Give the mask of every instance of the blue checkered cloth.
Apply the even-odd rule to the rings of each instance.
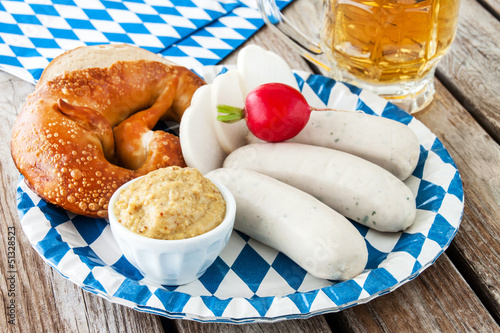
[[[44,69],[52,59],[67,50],[86,45],[121,43],[133,44],[159,54],[181,65],[191,68],[207,65],[215,65],[254,34],[264,24],[254,0],[126,0],[122,1],[110,0],[71,0],[21,1],[0,1],[0,69],[31,82],[36,82]],[[280,0],[276,3],[282,8],[293,0]]]
[[[458,230],[463,213],[464,201],[461,177],[452,158],[434,134],[415,118],[381,98],[363,90],[321,76],[300,72],[294,72],[301,89],[311,105],[351,110],[361,110],[366,113],[389,118],[402,122],[415,132],[420,142],[421,152],[417,168],[405,182],[416,196],[417,212],[415,223],[404,232],[382,233],[353,222],[366,241],[369,253],[368,263],[364,271],[355,278],[343,282],[319,279],[309,274],[283,254],[252,239],[241,233],[234,231],[225,249],[202,277],[187,285],[176,287],[154,285],[144,280],[140,272],[125,259],[113,237],[108,223],[103,220],[74,215],[41,200],[20,180],[18,188],[18,209],[23,229],[32,245],[46,262],[67,278],[84,289],[114,302],[142,311],[174,318],[186,318],[206,322],[260,322],[309,317],[314,315],[337,311],[365,302],[393,290],[416,277],[439,257],[449,245]],[[219,65],[199,68],[198,74],[211,83],[215,76],[227,69]]]

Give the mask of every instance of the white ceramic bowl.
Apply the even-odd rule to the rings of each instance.
[[[110,199],[108,213],[111,230],[115,239],[127,260],[143,274],[146,280],[163,285],[180,285],[189,283],[199,278],[215,260],[226,245],[233,230],[236,210],[236,205],[234,197],[226,187],[215,181],[211,180],[218,188],[226,202],[226,216],[220,225],[206,233],[190,238],[178,240],[163,240],[146,237],[133,232],[119,223],[112,209],[116,202],[121,191],[140,177],[121,186]]]

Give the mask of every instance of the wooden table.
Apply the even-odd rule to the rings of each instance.
[[[436,77],[437,92],[433,103],[424,111],[416,115],[443,143],[455,161],[462,176],[465,195],[464,217],[458,233],[448,249],[435,263],[414,280],[392,292],[367,303],[343,311],[302,320],[292,320],[269,324],[205,324],[187,320],[174,320],[139,312],[107,301],[83,290],[67,280],[46,264],[32,248],[22,231],[17,213],[15,196],[18,173],[10,157],[10,136],[14,121],[27,95],[33,90],[33,86],[0,71],[0,132],[1,178],[0,268],[3,272],[0,287],[2,298],[0,305],[0,331],[25,332],[149,332],[277,332],[500,332],[500,73],[500,2],[496,0],[462,0],[460,21],[456,40],[451,51],[440,64]],[[248,41],[279,53],[296,69],[313,71],[307,63],[268,30],[264,28]],[[9,237],[15,231],[15,279],[8,278]],[[295,1],[286,11],[292,19],[300,21],[307,4]],[[15,304],[15,325],[9,325],[7,315],[12,299]],[[232,65],[236,58],[234,54],[223,62]],[[15,297],[9,296],[9,291],[15,291]]]

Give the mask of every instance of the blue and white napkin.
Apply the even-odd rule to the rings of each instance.
[[[51,60],[66,50],[85,45],[120,43],[132,44],[162,55],[170,60],[189,68],[216,64],[238,47],[264,25],[257,7],[255,0],[67,0],[11,0],[0,2],[0,69],[31,82],[36,82],[44,69]],[[282,9],[293,0],[278,0],[277,3]]]

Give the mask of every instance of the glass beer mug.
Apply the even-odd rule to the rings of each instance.
[[[327,69],[333,79],[352,84],[375,93],[385,98],[411,113],[421,110],[431,102],[434,94],[434,75],[437,64],[450,47],[455,35],[459,9],[459,0],[323,0],[323,11],[319,43],[312,42],[281,14],[274,0],[259,0],[259,8],[267,25],[293,45],[307,59]],[[325,64],[318,56],[325,53],[329,63]]]

